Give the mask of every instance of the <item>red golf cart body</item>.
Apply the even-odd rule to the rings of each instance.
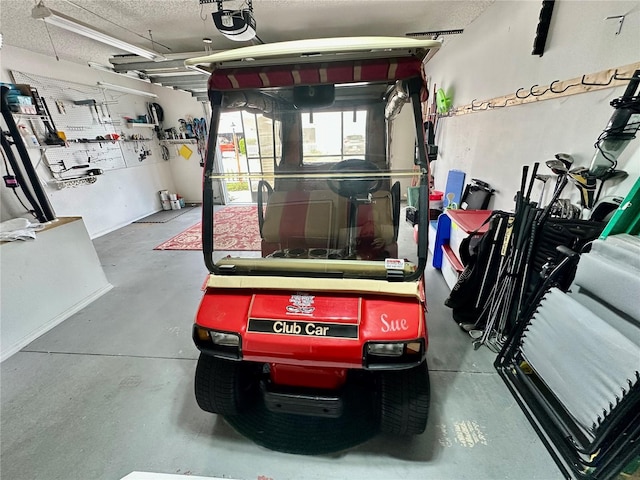
[[[211,72],[209,84],[212,118],[203,178],[203,253],[210,273],[194,325],[193,339],[201,353],[196,374],[196,397],[202,409],[224,415],[239,415],[256,402],[263,402],[271,412],[333,417],[343,415],[341,392],[354,373],[368,378],[371,392],[362,392],[363,397],[375,398],[382,430],[403,434],[422,433],[426,424],[430,394],[426,358],[428,341],[423,273],[427,258],[428,166],[421,109],[425,96],[421,62],[429,48],[438,48],[439,42],[374,37],[366,39],[345,38],[248,47],[188,61],[187,66]],[[257,203],[256,221],[261,235],[260,252],[217,251],[215,242],[214,197],[216,189],[231,178],[249,180]],[[254,124],[260,158],[254,161],[258,171],[230,172],[223,165],[215,143],[221,118],[227,112],[241,112],[243,124]],[[420,186],[418,242],[400,241],[401,181],[412,181]],[[411,158],[398,167],[388,157],[393,122],[402,108],[414,111],[403,119],[415,132]],[[348,143],[355,138],[362,154],[354,154]]]

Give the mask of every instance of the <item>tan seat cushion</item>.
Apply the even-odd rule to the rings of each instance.
[[[292,241],[302,241],[311,245],[326,245],[330,247],[335,247],[338,240],[338,234],[342,225],[346,225],[346,202],[330,190],[312,190],[310,191],[275,191],[270,195],[265,214],[264,223],[262,231],[264,240],[273,243],[282,243],[286,244]]]

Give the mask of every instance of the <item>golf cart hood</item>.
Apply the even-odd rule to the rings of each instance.
[[[243,281],[211,276],[208,287],[202,299],[196,320],[197,326],[214,331],[237,332],[241,338],[241,358],[247,361],[318,365],[340,368],[360,368],[364,367],[377,368],[363,360],[363,349],[368,342],[400,342],[415,341],[423,343],[426,337],[423,305],[424,293],[421,282],[395,283],[385,292],[380,291],[381,282],[361,280],[332,281],[334,291],[326,291],[328,284],[313,282],[306,284],[316,290],[303,291],[292,289],[264,289],[262,283],[254,283],[261,278],[245,277],[244,285],[254,284],[258,288],[237,288]],[[367,292],[362,282],[369,282],[371,289]],[[426,351],[427,345],[422,345],[422,352]]]

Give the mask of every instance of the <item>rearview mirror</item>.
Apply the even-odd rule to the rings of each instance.
[[[294,105],[298,108],[310,108],[327,107],[332,105],[335,99],[335,87],[332,85],[322,85],[300,86],[294,87],[293,94]]]

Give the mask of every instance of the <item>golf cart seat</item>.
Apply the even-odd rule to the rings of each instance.
[[[544,293],[530,317],[511,337],[496,361],[497,369],[536,428],[559,465],[574,474],[588,470],[595,475],[587,478],[609,478],[639,453],[637,443],[640,438],[640,312],[637,299],[640,288],[640,237],[623,234],[594,241],[591,252],[581,255],[575,278],[568,293],[554,287]]]
[[[261,181],[259,186],[258,205],[258,217],[262,242],[262,256],[285,254],[297,256],[308,256],[311,250],[326,250],[325,255],[332,251],[338,257],[347,244],[348,234],[348,200],[330,190],[302,190],[274,191],[266,181]],[[397,255],[397,231],[399,214],[395,214],[395,204],[399,204],[392,192],[379,190],[371,195],[371,203],[359,205],[356,223],[356,237],[358,256],[367,259],[376,259]]]

